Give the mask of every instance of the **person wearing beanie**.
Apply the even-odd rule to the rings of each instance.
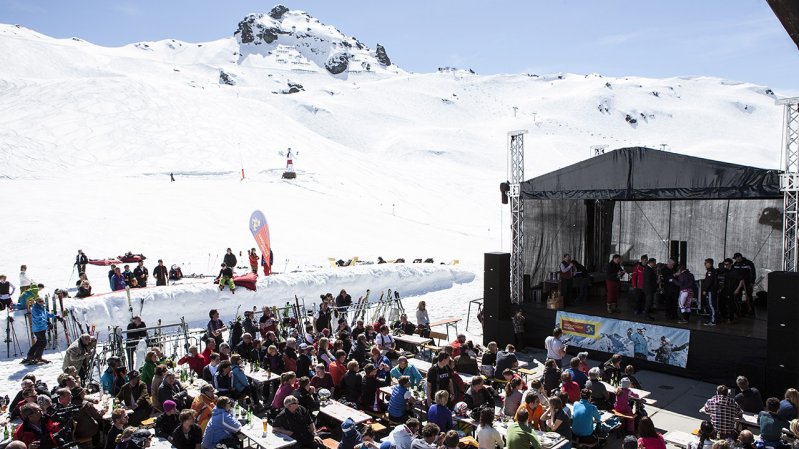
[[[629,416],[632,415],[632,410],[629,404],[630,398],[638,398],[637,394],[636,394],[630,390],[631,382],[629,378],[625,377],[620,380],[620,386],[616,391],[616,400],[614,406],[614,410],[619,413]],[[634,432],[634,420],[625,418],[624,421],[626,428],[630,433]]]
[[[155,435],[159,437],[168,438],[180,424],[179,415],[176,402],[169,400],[165,400],[162,404],[162,406],[164,413],[157,418],[155,422]]]
[[[356,445],[360,444],[362,442],[362,438],[356,427],[354,421],[350,418],[348,418],[341,424],[342,434],[341,440],[338,446],[338,449],[354,449]]]

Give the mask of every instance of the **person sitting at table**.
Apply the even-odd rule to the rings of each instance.
[[[271,406],[273,410],[279,410],[285,398],[290,395],[298,387],[295,385],[296,379],[296,373],[288,371],[280,375],[280,384],[274,396]]]
[[[374,344],[370,351],[370,359],[367,361],[374,366],[377,371],[376,376],[381,383],[385,385],[390,383],[389,376],[391,369],[391,363],[388,357],[382,354],[378,346]]]
[[[165,375],[161,385],[155,393],[157,396],[158,402],[162,404],[167,400],[171,400],[177,402],[175,398],[181,392],[185,390],[177,379],[174,372],[168,371]],[[181,402],[179,409],[183,409],[188,404],[182,404]]]
[[[200,447],[203,436],[203,430],[199,425],[195,423],[196,412],[191,409],[187,409],[180,412],[179,417],[179,426],[175,428],[169,439],[169,440],[176,449],[196,449]]]
[[[358,372],[360,368],[358,362],[354,360],[350,360],[347,364],[347,372],[343,377],[340,384],[337,385],[337,392],[340,388],[340,397],[351,403],[359,404],[363,385],[363,381],[361,376]]]
[[[489,378],[493,378],[494,376],[498,347],[497,343],[492,341],[488,343],[485,350],[482,354],[480,362],[482,366],[481,371],[482,374]]]
[[[349,353],[347,359],[356,361],[359,365],[359,367],[363,366],[367,363],[368,351],[367,337],[366,334],[361,334],[357,336],[356,340]]]
[[[342,433],[340,442],[338,444],[337,449],[353,449],[363,441],[361,433],[358,430],[354,422],[351,418],[347,418],[342,422],[341,426]]]
[[[514,378],[505,384],[505,396],[502,409],[502,413],[506,416],[514,416],[516,412],[521,404],[523,394],[522,391],[522,383],[520,378]]]
[[[240,443],[236,435],[241,429],[241,423],[234,417],[230,411],[232,407],[232,400],[225,396],[221,396],[217,401],[216,406],[213,410],[211,418],[207,426],[202,439],[201,448],[216,448],[218,443],[222,443],[229,447],[239,447]]]
[[[787,420],[792,420],[797,418],[797,409],[799,409],[799,391],[794,388],[788,388],[785,393],[784,398],[780,403],[780,408],[778,414],[781,417]]]
[[[646,416],[640,419],[638,431],[638,449],[666,449],[666,445],[663,436],[658,433],[650,417]]]
[[[544,388],[543,384],[540,379],[534,379],[530,384],[530,393],[535,393],[538,397],[540,403],[545,409],[548,403],[548,397]]]
[[[585,444],[590,445],[596,443],[597,439],[594,434],[595,424],[601,421],[601,416],[598,410],[589,400],[591,396],[591,391],[583,388],[580,392],[580,400],[574,403],[572,414],[572,433],[577,439],[580,444]]]
[[[290,395],[283,400],[283,407],[275,419],[273,425],[274,432],[285,434],[297,441],[298,447],[307,448],[323,447],[324,444],[320,437],[316,435],[317,431],[311,413],[299,404],[298,399]]]
[[[519,420],[519,411],[525,410],[527,416],[528,424],[537,430],[541,430],[541,417],[544,413],[544,409],[537,394],[533,392],[528,392],[524,397],[514,417],[515,422]]]
[[[378,347],[382,355],[386,356],[390,359],[395,359],[399,356],[395,349],[396,349],[396,343],[393,337],[389,334],[389,330],[388,326],[384,324],[379,329],[380,332],[375,341],[376,346]]]
[[[188,364],[191,370],[195,372],[197,376],[201,376],[203,368],[207,364],[206,360],[203,356],[198,353],[198,348],[193,345],[189,347],[188,354],[179,359],[177,362],[178,365]]]
[[[298,381],[298,387],[291,394],[297,398],[300,404],[307,410],[312,412],[320,409],[320,403],[316,396],[316,390],[310,383],[310,379],[306,376],[301,376]]]
[[[729,391],[727,385],[719,385],[716,389],[716,395],[711,398],[705,403],[704,412],[710,415],[710,420],[717,431],[721,434],[722,438],[732,437],[735,431],[736,419],[742,417],[742,411],[733,398],[729,396]],[[617,391],[617,396],[616,405],[619,405],[619,394]],[[624,379],[622,379],[622,385],[624,385]],[[632,414],[630,412],[624,414]]]
[[[340,385],[348,370],[346,358],[347,354],[342,350],[340,350],[335,352],[335,360],[329,364],[328,370],[331,376],[336,389],[338,390]]]
[[[310,354],[308,352],[309,347],[306,343],[302,343],[298,345],[297,358],[297,373],[302,376],[313,376],[314,371],[312,368],[313,361]]]
[[[459,441],[460,443],[460,438],[458,432],[454,430],[450,430],[445,433],[444,438],[442,444],[442,449],[458,449]]]
[[[310,385],[317,391],[322,389],[326,389],[332,393],[334,389],[335,385],[332,378],[331,374],[325,371],[325,367],[323,363],[316,364],[314,371],[315,373],[313,377],[310,378]]]
[[[107,405],[100,409],[95,406],[98,401],[86,400],[86,390],[78,386],[75,392],[75,397],[81,401],[80,408],[77,414],[73,429],[74,433],[74,440],[78,445],[78,449],[91,449],[98,446],[100,434],[99,432],[103,417],[109,408]]]
[[[190,408],[196,412],[197,422],[203,433],[212,415],[212,412],[216,404],[217,399],[214,388],[211,384],[205,384],[200,389],[200,394],[194,398]]]
[[[436,444],[442,440],[444,435],[441,432],[439,426],[431,422],[429,422],[422,427],[419,438],[413,439],[411,443],[411,449],[436,449]]]
[[[58,447],[53,435],[59,430],[59,425],[51,420],[48,416],[44,415],[38,404],[34,403],[26,403],[20,407],[19,411],[22,422],[15,430],[13,434],[13,439],[23,442],[27,447],[52,448]],[[38,446],[32,446],[35,442]]]
[[[260,403],[258,391],[245,374],[242,368],[243,360],[239,354],[233,354],[231,357],[232,374],[231,383],[231,388],[228,394],[230,398],[238,400],[243,398],[249,395],[253,407],[256,411],[260,411],[262,407]]]
[[[610,392],[607,391],[606,385],[599,380],[600,374],[600,370],[597,366],[589,370],[589,379],[586,383],[585,388],[591,390],[591,402],[602,410],[611,410],[613,405]]]
[[[20,417],[21,411],[21,407],[26,404],[33,403],[37,403],[37,395],[36,391],[32,389],[26,389],[21,392],[21,400],[16,402],[14,410],[9,414],[11,420],[16,419]]]
[[[581,372],[582,372],[587,376],[590,370],[590,367],[587,361],[588,356],[588,352],[580,352],[576,355],[580,361],[578,368]]]
[[[114,449],[116,446],[116,439],[123,431],[128,422],[127,414],[125,408],[116,408],[111,413],[111,427],[106,436],[104,449]]]
[[[630,404],[630,399],[638,398],[638,395],[630,390],[631,383],[628,378],[625,377],[620,380],[620,385],[615,391],[616,396],[613,409],[619,413],[628,416],[632,416],[632,410]],[[624,418],[623,420],[629,433],[634,433],[634,418]]]
[[[411,449],[412,441],[417,435],[421,426],[420,422],[415,418],[409,418],[405,423],[397,426],[391,431],[385,441],[389,441],[394,449]]]
[[[603,369],[602,380],[611,384],[612,385],[618,385],[620,381],[622,372],[621,367],[622,355],[617,353],[604,363],[602,369]]]
[[[712,449],[713,445],[713,438],[715,438],[716,432],[712,423],[706,420],[701,422],[698,435],[695,435],[687,445],[687,449]]]
[[[352,329],[351,335],[352,334],[354,338],[357,338],[357,336],[364,333],[365,331],[364,321],[362,320],[357,320],[355,325]]]
[[[759,413],[758,418],[758,422],[760,429],[760,437],[767,446],[776,446],[781,445],[782,429],[789,427],[790,423],[785,419],[778,415],[780,407],[780,400],[774,397],[771,397],[766,400],[766,410]]]
[[[506,369],[518,369],[518,360],[515,354],[515,347],[511,344],[507,344],[505,351],[497,351],[497,357],[495,367],[495,373],[502,373]]]
[[[580,359],[577,357],[573,357],[570,361],[570,368],[564,370],[569,373],[572,380],[578,384],[580,389],[584,388],[586,383],[588,379],[587,375],[579,369],[580,363]]]
[[[380,328],[384,325],[388,325],[386,323],[386,318],[383,316],[379,316],[372,324],[373,329],[379,332]]]
[[[554,395],[548,399],[549,407],[544,413],[541,418],[549,430],[557,433],[564,437],[567,441],[571,441],[572,434],[570,418],[563,409],[564,408],[564,404],[559,396]]]
[[[477,408],[487,403],[493,403],[494,397],[490,388],[485,386],[483,378],[480,376],[474,376],[471,380],[471,384],[464,396],[464,401],[470,410]]]
[[[126,366],[120,365],[115,369],[115,373],[114,380],[111,391],[111,395],[117,395],[121,389],[128,381],[128,371]]]
[[[179,412],[176,403],[171,400],[165,400],[162,404],[164,412],[156,418],[155,425],[155,435],[158,437],[169,438],[177,427],[180,425]]]
[[[630,364],[627,364],[624,370],[624,376],[630,380],[631,384],[631,388],[639,389],[639,390],[643,389],[641,384],[638,380],[635,375],[636,371],[634,366]]]
[[[158,399],[157,393],[163,381],[165,375],[169,369],[166,364],[160,364],[156,366],[152,381],[148,390],[152,393],[151,398],[152,404],[154,409],[162,413],[161,403]]]
[[[213,383],[213,378],[216,373],[218,366],[220,362],[218,353],[215,352],[210,354],[209,358],[209,362],[203,369],[201,377],[205,382],[209,383]]]
[[[534,428],[530,423],[531,421],[527,409],[521,407],[516,414],[515,421],[508,426],[506,439],[507,443],[505,449],[541,449],[541,445]]]
[[[453,389],[454,393],[450,398],[449,406],[453,408],[455,404],[464,400],[464,395],[467,388],[464,380],[456,369],[454,359],[450,358],[449,361],[449,366],[452,373],[451,381],[453,385]]]
[[[383,403],[380,401],[379,388],[385,384],[377,377],[378,369],[369,362],[364,368],[363,382],[361,391],[360,406],[362,410],[372,410],[376,412],[381,410]]]
[[[253,336],[249,333],[245,332],[242,336],[242,340],[236,347],[236,353],[240,355],[242,359],[251,362],[257,359],[257,353],[256,342],[253,341]]]
[[[735,446],[738,449],[756,449],[755,440],[754,436],[750,430],[744,429],[739,434]]]
[[[397,365],[392,368],[389,375],[394,379],[398,379],[403,376],[409,377],[410,381],[410,387],[415,388],[422,381],[422,375],[415,366],[410,364],[405,356],[400,356],[397,360]]]
[[[449,399],[449,392],[445,390],[438,390],[434,396],[434,403],[428,408],[427,417],[428,421],[437,425],[440,429],[440,430],[445,432],[455,427],[454,426],[452,417],[452,413],[447,406]]]
[[[521,377],[518,373],[509,368],[502,371],[502,379],[509,383],[513,379],[520,379],[522,386],[522,390],[526,390],[528,388],[526,382]]]
[[[407,314],[404,313],[400,315],[400,320],[392,324],[392,329],[399,329],[402,334],[409,335],[413,335],[416,330],[416,325],[408,320]]]
[[[129,381],[121,389],[116,398],[125,407],[134,411],[128,418],[130,424],[136,426],[140,424],[142,420],[149,418],[153,410],[148,392],[146,386],[140,382],[138,370],[131,370],[128,375]]]
[[[458,334],[455,340],[451,342],[449,346],[453,349],[451,356],[456,358],[460,353],[460,349],[462,345],[466,343],[466,338],[465,334]]]
[[[580,388],[578,384],[571,379],[571,374],[567,371],[561,372],[561,391],[565,392],[568,396],[568,402],[573,403],[580,400]]]
[[[278,375],[284,373],[284,364],[282,356],[278,351],[277,346],[273,345],[269,345],[263,358],[263,366],[274,374]]]
[[[765,408],[761,394],[757,388],[750,387],[748,379],[744,376],[738,376],[736,380],[736,384],[740,392],[735,396],[735,400],[744,412],[749,413],[760,413]]]
[[[454,396],[454,386],[452,380],[453,373],[449,365],[449,355],[445,352],[440,352],[437,357],[437,362],[433,364],[427,373],[426,380],[426,395],[428,404],[438,390],[445,390],[449,392],[450,396]]]
[[[408,410],[412,410],[415,400],[409,388],[410,386],[410,378],[406,376],[399,377],[397,385],[394,386],[391,393],[388,404],[388,410],[389,418],[391,421],[403,423],[408,419]]]
[[[297,373],[297,363],[298,359],[297,348],[297,339],[293,337],[286,338],[285,346],[281,349],[284,366],[284,371],[292,371]]]
[[[475,433],[479,449],[494,449],[497,447],[504,448],[504,442],[501,435],[498,430],[493,427],[494,415],[494,410],[491,408],[483,408],[480,413],[479,422]]]
[[[561,381],[561,375],[562,373],[555,360],[551,359],[547,359],[544,364],[544,369],[542,377],[543,386],[547,394],[551,394],[554,390],[559,389]]]
[[[479,368],[474,350],[473,342],[467,341],[462,347],[459,355],[454,358],[455,366],[457,371],[464,374],[475,375],[479,374]]]
[[[142,382],[149,388],[150,388],[156,367],[159,363],[156,351],[151,350],[146,353],[143,364],[140,370],[140,377]],[[151,390],[150,392],[152,395],[153,393]]]
[[[229,395],[232,387],[232,366],[230,361],[224,361],[220,363],[213,381],[213,385],[218,395]]]

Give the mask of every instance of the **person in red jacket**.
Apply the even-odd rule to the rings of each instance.
[[[643,277],[644,268],[648,261],[648,255],[642,255],[639,262],[634,267],[631,276],[631,291],[632,297],[636,306],[636,315],[643,313],[644,306]]]
[[[210,357],[212,353],[216,352],[216,340],[212,338],[208,338],[206,342],[206,347],[201,355],[205,360],[206,365],[210,363]]]
[[[36,442],[40,448],[54,448],[59,446],[55,441],[54,434],[58,431],[59,427],[58,423],[53,422],[50,418],[43,414],[41,407],[36,403],[29,403],[22,406],[20,412],[23,420],[22,424],[18,426],[14,433],[13,438],[25,443],[27,447],[32,447],[32,443]]]
[[[198,376],[202,376],[203,369],[207,363],[205,358],[199,354],[196,346],[189,346],[189,352],[190,353],[178,360],[178,365],[187,364]]]
[[[252,272],[257,274],[259,262],[260,259],[254,247],[250,250],[248,250],[248,256],[250,265]]]

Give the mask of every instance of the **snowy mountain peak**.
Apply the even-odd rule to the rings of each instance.
[[[332,26],[324,24],[304,11],[292,10],[282,5],[277,5],[267,14],[251,14],[240,21],[234,35],[239,45],[239,63],[246,62],[261,67],[260,59],[269,61],[267,65],[273,67],[275,62],[284,64],[295,70],[312,71],[323,69],[332,75],[344,77],[351,72],[398,72],[397,66],[393,66],[384,47],[378,44],[374,51],[353,37],[344,35],[341,31]]]

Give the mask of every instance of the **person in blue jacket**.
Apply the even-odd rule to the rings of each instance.
[[[231,399],[224,396],[217,398],[216,406],[213,411],[204,433],[201,445],[201,449],[215,449],[217,444],[227,442],[230,447],[238,447],[239,441],[235,434],[241,430],[241,423],[230,413],[231,405]]]
[[[258,396],[250,384],[248,379],[240,365],[241,361],[241,356],[235,353],[231,358],[232,371],[231,390],[228,394],[234,399],[238,399],[249,394],[249,395],[253,402],[253,407],[257,410],[261,409]]]
[[[119,358],[114,356],[108,358],[107,363],[107,367],[101,377],[100,381],[102,390],[106,393],[111,394],[115,378],[115,371],[117,367],[119,367],[121,362]]]
[[[390,372],[391,377],[398,380],[401,376],[408,376],[410,380],[410,387],[415,388],[422,381],[422,375],[415,366],[410,364],[405,356],[399,356],[397,365],[392,368]]]
[[[36,340],[31,347],[22,363],[26,364],[49,363],[41,358],[47,342],[46,333],[50,324],[49,320],[55,318],[53,314],[48,312],[45,307],[43,298],[37,297],[35,302],[31,308],[31,328]]]
[[[634,350],[634,357],[641,359],[647,359],[649,352],[648,343],[644,335],[645,329],[643,328],[639,328],[636,333],[633,333],[632,329],[627,329],[627,335],[629,339],[633,342]]]

